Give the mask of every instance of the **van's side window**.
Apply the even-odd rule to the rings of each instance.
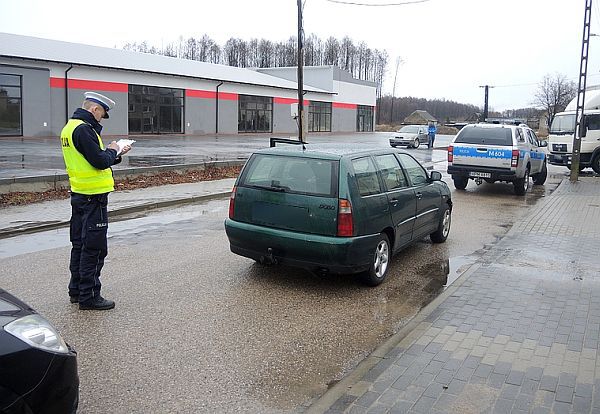
[[[395,156],[391,154],[376,156],[375,159],[386,187],[388,191],[406,187],[408,187],[408,182]]]
[[[370,157],[361,158],[352,160],[352,163],[355,174],[356,180],[360,195],[363,196],[381,193],[381,188],[379,180],[377,176],[376,169],[374,164]]]
[[[406,172],[413,186],[416,186],[426,184],[428,181],[428,176],[426,172],[420,164],[413,158],[407,154],[397,154],[398,157],[402,166]]]
[[[588,125],[588,130],[600,130],[600,115],[596,114],[591,114],[586,116]]]

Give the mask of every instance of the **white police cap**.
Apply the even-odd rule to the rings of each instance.
[[[105,111],[105,115],[102,117],[106,119],[109,118],[108,112],[115,106],[115,102],[109,98],[105,96],[95,92],[85,92],[84,95],[85,99],[96,103],[103,107]]]

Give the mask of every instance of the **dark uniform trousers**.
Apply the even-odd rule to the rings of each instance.
[[[72,244],[70,263],[71,278],[69,285],[69,295],[79,297],[80,303],[100,295],[101,286],[100,275],[107,252],[108,210],[107,212],[108,194],[87,195],[72,193],[71,198],[72,214],[70,222],[70,240]]]

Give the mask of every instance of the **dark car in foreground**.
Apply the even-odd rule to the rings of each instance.
[[[332,272],[346,274],[361,273],[365,282],[373,287],[385,280],[391,256],[409,244],[429,236],[434,243],[446,241],[450,229],[452,202],[449,188],[441,179],[441,174],[435,170],[430,174],[408,153],[390,148],[375,150],[366,148],[306,144],[278,147],[260,150],[251,156],[240,173],[231,195],[229,217],[224,223],[232,252],[261,262],[296,266],[320,273]]]
[[[0,289],[0,361],[0,413],[6,414],[21,413],[76,413],[78,404],[79,384],[77,369],[76,352],[66,344],[54,327],[44,318],[24,303],[4,290]]]

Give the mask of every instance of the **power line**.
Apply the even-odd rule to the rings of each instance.
[[[399,6],[414,4],[419,3],[423,3],[431,0],[415,0],[397,3],[365,3],[355,2],[340,0],[325,0],[332,3],[342,4],[344,5],[367,6],[376,7]]]

